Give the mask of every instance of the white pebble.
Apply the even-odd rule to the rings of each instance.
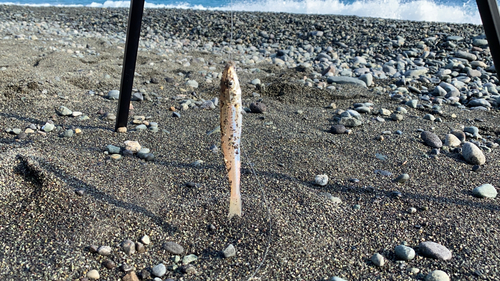
[[[315,184],[320,186],[324,186],[328,184],[328,176],[326,175],[317,175],[315,178]]]

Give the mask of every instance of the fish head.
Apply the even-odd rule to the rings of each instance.
[[[226,65],[224,70],[222,74],[221,84],[222,87],[230,90],[237,89],[240,87],[238,77],[236,73],[235,64],[235,63],[231,61],[226,64]]]

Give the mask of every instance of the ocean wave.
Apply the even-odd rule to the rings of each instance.
[[[481,24],[480,16],[475,1],[459,2],[443,2],[432,0],[349,0],[345,1],[337,0],[256,0],[244,1],[232,0],[232,4],[227,1],[198,1],[204,4],[194,4],[187,2],[175,2],[167,0],[154,0],[145,2],[145,8],[170,8],[212,10],[222,10],[296,13],[303,14],[320,14],[351,15],[367,17],[386,18],[406,20],[437,22],[468,23]],[[47,0],[48,4],[21,4],[13,2],[6,2],[1,4],[40,6],[81,6],[105,8],[113,8],[130,7],[130,1],[117,1],[109,0],[102,2],[92,2],[88,4],[58,4],[62,1]],[[65,3],[77,2],[81,3],[82,1],[61,0]]]

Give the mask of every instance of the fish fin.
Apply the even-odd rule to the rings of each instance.
[[[235,198],[231,197],[230,200],[230,205],[229,214],[228,216],[230,220],[234,215],[236,215],[240,217],[242,216],[242,211],[241,198]]]

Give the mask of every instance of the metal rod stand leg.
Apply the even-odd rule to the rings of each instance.
[[[493,58],[494,64],[497,71],[497,77],[499,76],[500,66],[500,16],[498,6],[495,0],[476,0],[482,21],[485,32],[488,42],[491,54]]]

